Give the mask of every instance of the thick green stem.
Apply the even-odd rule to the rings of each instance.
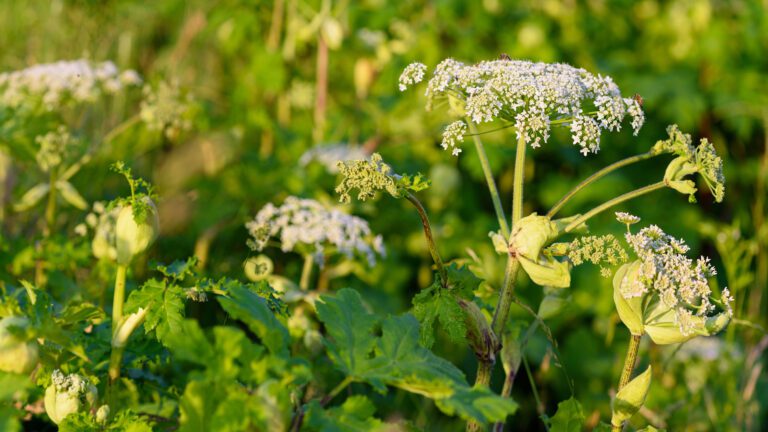
[[[632,372],[634,368],[638,352],[641,335],[633,335],[631,337],[619,383],[618,390],[621,390],[630,380]]]
[[[498,220],[502,236],[505,238],[509,238],[509,229],[501,201],[500,195],[498,191],[488,159],[482,142],[477,132],[475,124],[468,118],[467,123],[469,126],[476,148],[491,197],[496,215]]]
[[[635,365],[641,338],[641,335],[633,335],[631,337],[624,363],[617,391],[619,391],[629,383],[633,369]],[[619,432],[622,430],[623,426],[612,425],[612,432]]]
[[[127,266],[119,264],[117,268],[114,290],[113,299],[112,324],[112,331],[114,332],[122,319],[123,315],[123,306],[125,299],[125,292],[126,280]]]
[[[569,232],[578,227],[594,216],[612,207],[621,203],[637,197],[660,189],[666,186],[663,180],[659,182],[655,183],[621,195],[602,204],[596,207],[574,220],[565,228],[564,232]]]
[[[309,287],[313,265],[313,257],[310,255],[306,255],[304,258],[304,262],[301,275],[300,282],[300,289],[304,291],[308,291]]]
[[[438,250],[432,233],[431,226],[426,211],[419,200],[411,193],[409,193],[404,197],[415,206],[422,222],[424,232],[430,254],[436,266],[440,276],[442,285],[445,286],[447,283],[447,273],[445,267]]]
[[[56,209],[57,200],[56,191],[56,187],[57,177],[56,168],[51,168],[49,179],[49,187],[47,204],[45,212],[45,216],[46,224],[44,232],[44,237],[50,237],[52,234],[55,227]]]
[[[512,217],[513,222],[512,227],[514,229],[515,224],[522,218],[523,208],[524,180],[526,148],[525,139],[519,138],[517,144],[514,171],[513,200]]]
[[[551,208],[547,214],[547,217],[551,218],[575,195],[580,191],[592,183],[612,172],[622,167],[641,161],[645,160],[657,155],[650,152],[637,155],[616,162],[607,166],[596,172],[581,182],[565,195]]]

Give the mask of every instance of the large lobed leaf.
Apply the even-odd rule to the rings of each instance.
[[[351,289],[343,289],[335,296],[323,296],[316,304],[319,317],[327,329],[330,339],[326,341],[331,358],[339,370],[355,380],[368,383],[380,391],[385,391],[387,385],[432,398],[444,413],[485,423],[503,420],[517,409],[517,404],[509,398],[502,398],[484,387],[472,388],[467,384],[464,374],[452,364],[419,344],[419,323],[412,315],[392,316],[382,320],[366,311],[358,293]],[[380,322],[382,330],[381,336],[374,335],[374,330]]]

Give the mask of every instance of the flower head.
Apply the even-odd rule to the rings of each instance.
[[[451,150],[451,154],[457,157],[462,150],[458,145],[459,142],[462,142],[467,131],[467,126],[465,122],[459,120],[448,125],[443,132],[441,146],[445,150]]]
[[[385,163],[378,153],[371,154],[370,160],[340,161],[336,164],[343,180],[334,190],[340,195],[340,202],[347,203],[351,200],[351,193],[354,189],[358,189],[357,200],[364,201],[374,197],[378,191],[385,191],[395,198],[400,198],[412,191],[416,192],[428,188],[430,184],[421,174],[411,175],[404,174],[402,175],[393,173],[391,167]]]
[[[552,125],[570,126],[574,144],[579,146],[584,154],[598,152],[601,130],[618,131],[625,116],[630,116],[635,135],[643,125],[644,117],[640,104],[634,98],[622,98],[620,90],[610,77],[592,74],[582,69],[563,64],[536,63],[528,61],[503,59],[468,65],[453,59],[448,59],[438,64],[427,86],[427,109],[431,109],[435,98],[442,97],[461,100],[467,118],[476,123],[490,122],[499,119],[514,123],[518,138],[535,148],[548,141]],[[408,87],[402,81],[416,75],[411,64],[403,73],[401,80],[401,90]],[[423,74],[423,65],[419,65],[418,71]]]
[[[399,91],[405,91],[408,87],[408,86],[416,84],[422,81],[425,75],[427,69],[426,65],[416,62],[408,65],[403,71],[399,79]]]
[[[723,172],[723,161],[717,154],[713,145],[705,138],[701,140],[698,146],[694,146],[690,135],[682,133],[676,125],[672,125],[667,128],[669,139],[658,141],[650,151],[655,154],[664,153],[672,153],[678,156],[669,165],[666,171],[664,181],[670,187],[682,193],[689,194],[691,201],[695,201],[694,194],[697,190],[693,181],[686,179],[688,175],[699,173],[717,202],[722,202],[725,191],[725,178]]]
[[[252,237],[249,241],[249,246],[256,251],[264,250],[271,238],[279,239],[282,251],[304,250],[308,253],[313,253],[318,262],[322,263],[326,253],[326,248],[332,248],[349,258],[359,255],[365,257],[371,266],[376,264],[376,255],[384,256],[385,252],[382,237],[373,235],[367,222],[361,218],[344,213],[338,210],[328,208],[314,200],[290,196],[278,207],[270,203],[261,209],[253,220],[247,223],[246,227]]]
[[[40,104],[46,111],[52,111],[63,105],[70,103],[83,103],[95,101],[101,94],[113,94],[128,86],[134,86],[141,83],[141,78],[134,70],[119,71],[113,62],[96,63],[85,60],[75,60],[35,65],[22,70],[0,73],[0,105],[17,108],[23,105]]]
[[[634,333],[647,332],[655,342],[662,344],[681,342],[697,335],[715,333],[724,327],[732,315],[730,303],[733,299],[727,289],[723,290],[720,301],[714,298],[707,279],[717,274],[708,257],[702,257],[695,261],[685,255],[690,250],[684,241],[668,235],[657,226],[652,225],[641,230],[637,234],[627,233],[626,240],[638,259],[622,267],[614,280],[614,297],[623,320]]]
[[[191,129],[192,125],[191,117],[193,112],[192,99],[189,94],[183,94],[178,83],[174,82],[162,82],[154,88],[148,85],[143,88],[144,99],[141,103],[140,117],[150,130],[161,131],[168,139],[175,139],[181,132]]]
[[[601,274],[606,277],[610,276],[611,272],[606,266],[614,266],[628,262],[628,256],[626,252],[615,237],[611,234],[602,236],[584,236],[574,239],[568,246],[568,250],[567,255],[570,261],[576,266],[580,265],[586,262],[601,266]]]

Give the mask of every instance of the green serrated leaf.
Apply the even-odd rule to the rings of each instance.
[[[419,344],[419,323],[412,315],[392,316],[382,321],[382,336],[376,336],[373,332],[379,319],[365,310],[358,293],[350,289],[342,289],[334,296],[323,296],[316,304],[320,320],[324,323],[330,337],[327,343],[331,358],[339,369],[354,380],[367,382],[379,391],[386,391],[386,385],[397,387],[435,400],[438,407],[449,415],[455,414],[467,419],[473,419],[484,423],[500,420],[515,411],[516,405],[513,400],[495,395],[486,388],[470,388],[462,372],[451,363],[433,353]]]
[[[158,341],[167,346],[169,338],[181,337],[183,329],[182,324],[184,317],[184,293],[182,288],[174,284],[169,285],[162,281],[151,279],[144,284],[140,289],[132,292],[126,304],[126,312],[131,313],[142,307],[148,310],[144,324],[145,333],[149,333],[154,330]]]
[[[303,428],[309,431],[324,432],[343,432],[374,431],[382,429],[385,425],[382,421],[374,417],[375,407],[371,401],[364,396],[357,396],[348,397],[341,406],[324,410],[317,401],[314,402],[309,405]]]
[[[466,420],[473,420],[483,423],[487,423],[503,421],[510,415],[514,414],[518,406],[516,402],[510,398],[503,398],[489,390],[487,387],[477,387],[471,388],[467,386],[457,390],[454,395],[448,398],[435,400],[437,405],[444,413],[451,415],[457,415]]]
[[[331,359],[346,375],[356,377],[365,371],[368,354],[373,350],[376,342],[371,333],[378,320],[377,318],[365,310],[358,292],[351,289],[342,289],[334,296],[322,296],[320,301],[315,304],[319,318],[325,325],[329,336],[336,342],[329,344],[329,355]],[[383,390],[383,386],[379,383],[376,387]]]
[[[567,400],[559,403],[556,414],[549,420],[549,428],[550,432],[581,432],[585,421],[585,417],[580,403],[572,397]]]
[[[157,264],[154,268],[166,277],[178,281],[180,281],[187,277],[191,277],[195,275],[195,268],[198,262],[197,257],[193,256],[183,260],[177,260],[168,265]]]
[[[287,346],[289,342],[289,334],[287,329],[275,316],[268,306],[267,301],[256,293],[241,285],[233,285],[228,288],[228,296],[219,296],[218,301],[224,310],[233,318],[243,321],[261,340],[266,347],[274,354],[287,355]]]

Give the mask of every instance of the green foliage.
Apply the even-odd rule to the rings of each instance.
[[[392,386],[433,399],[442,411],[450,415],[458,415],[465,419],[473,419],[484,423],[503,420],[506,416],[513,413],[517,406],[511,399],[503,399],[484,388],[472,388],[466,383],[463,373],[449,362],[437,356],[419,344],[419,324],[411,315],[389,317],[383,320],[366,311],[359,294],[352,289],[342,289],[335,297],[325,296],[316,305],[320,320],[325,324],[331,339],[327,342],[332,359],[339,370],[354,380],[368,383],[380,392],[385,392],[387,385]],[[381,337],[373,333],[374,326],[381,324]]]
[[[580,403],[572,397],[565,401],[558,403],[558,407],[554,416],[546,420],[549,426],[549,430],[553,432],[580,432],[583,428],[585,417]]]

